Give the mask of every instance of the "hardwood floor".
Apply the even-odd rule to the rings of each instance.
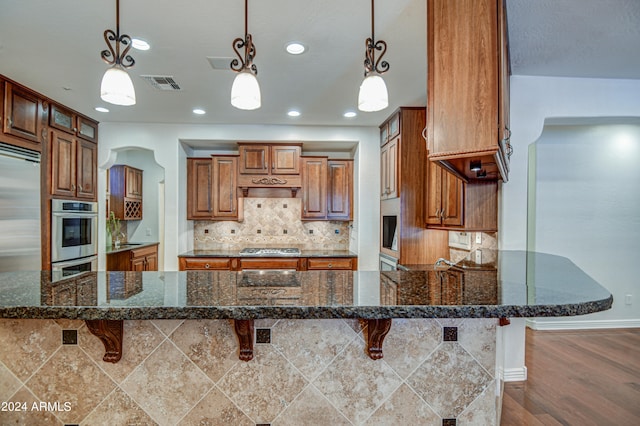
[[[528,372],[528,381],[505,383],[501,426],[519,425],[578,425],[582,426],[595,425],[635,426],[640,424],[640,329],[593,330],[583,331],[535,331],[526,329],[526,361]]]

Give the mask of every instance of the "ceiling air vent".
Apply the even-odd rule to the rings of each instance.
[[[146,81],[153,87],[158,90],[165,91],[180,91],[181,88],[172,76],[143,75],[139,77],[141,77]]]
[[[231,70],[230,64],[234,58],[230,57],[207,57],[207,59],[211,67],[215,70],[221,70],[226,71]]]

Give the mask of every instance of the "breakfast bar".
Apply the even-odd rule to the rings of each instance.
[[[86,422],[110,410],[120,410],[125,423],[137,415],[150,417],[159,424],[175,424],[190,417],[218,419],[224,414],[230,424],[281,423],[309,424],[312,415],[323,424],[358,424],[413,419],[432,425],[451,418],[464,423],[499,424],[501,397],[499,330],[512,317],[553,317],[582,315],[611,308],[612,295],[566,258],[540,253],[499,251],[495,267],[478,269],[466,263],[402,271],[298,271],[89,272],[69,278],[52,276],[50,272],[0,273],[0,336],[6,343],[0,351],[0,376],[21,395],[43,401],[53,399],[70,402],[72,410],[54,414],[64,422]],[[411,411],[402,413],[403,401],[412,401]],[[42,413],[26,412],[21,419],[33,419]],[[208,405],[220,408],[205,415]],[[53,334],[62,330],[62,340]]]

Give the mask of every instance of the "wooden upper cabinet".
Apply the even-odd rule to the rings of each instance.
[[[116,217],[122,220],[141,220],[143,217],[143,201],[142,197],[143,177],[143,171],[126,165],[114,165],[109,170],[110,199],[109,204]]]
[[[302,219],[325,219],[327,215],[326,203],[327,199],[327,157],[302,157],[302,194],[303,198],[302,207]]]
[[[52,130],[50,140],[51,195],[63,198],[97,201],[97,145],[91,142],[80,140],[70,134]]]
[[[8,81],[2,83],[3,85],[3,103],[2,130],[7,142],[25,146],[19,141],[26,141],[31,143],[40,144],[46,139],[46,115],[45,108],[48,103],[36,93]]]
[[[241,218],[242,210],[238,196],[237,185],[238,155],[216,155],[209,158],[187,158],[187,220],[237,220]]]
[[[508,103],[508,51],[506,45],[506,36],[504,0],[478,0],[470,1],[428,0],[427,6],[428,60],[428,109],[428,126],[429,160],[438,162],[464,180],[480,178],[508,180],[506,163],[507,156],[503,154],[501,136],[504,132],[499,128],[505,126]],[[480,161],[481,168],[479,172],[471,170],[471,162]]]
[[[76,179],[77,159],[76,139],[71,135],[66,133],[55,131],[51,131],[51,153],[50,157],[51,163],[51,181],[52,185],[51,190],[51,195],[68,198],[74,198],[76,194]]]
[[[301,146],[299,145],[239,143],[239,156],[240,160],[239,169],[240,174],[260,175],[273,174],[300,174],[300,164]]]
[[[339,160],[329,159],[327,162],[328,181],[327,188],[327,220],[353,220],[353,160]]]
[[[211,217],[213,209],[212,194],[212,171],[213,163],[211,158],[187,158],[187,219],[192,220],[207,219]]]
[[[142,170],[131,167],[125,166],[124,170],[126,174],[125,179],[125,197],[136,199],[142,199],[143,182],[142,178],[143,174]]]
[[[239,172],[242,174],[269,174],[270,154],[270,150],[268,145],[248,144],[239,146],[240,164]]]
[[[437,164],[429,164],[427,180],[427,191],[425,211],[425,222],[429,228],[475,231],[496,232],[498,225],[497,213],[498,209],[497,201],[498,185],[497,180],[476,180],[465,183],[460,179]]]
[[[75,135],[83,139],[98,143],[98,123],[94,121],[75,113],[72,111],[59,105],[52,103],[50,107],[49,120],[49,126]]]
[[[76,142],[76,198],[97,200],[97,146],[95,143],[79,139]]]
[[[238,156],[212,156],[213,168],[212,167],[213,178],[212,180],[213,218],[224,218],[237,219],[238,215],[237,176]]]
[[[398,197],[398,187],[397,183],[398,177],[398,151],[400,142],[399,138],[395,138],[384,145],[381,149],[381,200],[384,200]]]

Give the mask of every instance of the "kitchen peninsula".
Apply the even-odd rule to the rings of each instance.
[[[499,324],[507,324],[510,317],[574,316],[610,309],[612,296],[566,258],[538,253],[499,252],[493,282],[483,275],[483,288],[473,284],[475,274],[464,276],[466,264],[430,271],[367,272],[363,271],[283,271],[92,272],[55,282],[49,273],[0,273],[0,337],[5,343],[0,351],[0,378],[12,400],[70,402],[72,410],[53,413],[0,413],[0,418],[34,423],[50,415],[65,423],[78,422],[93,424],[109,415],[111,424],[145,423],[188,424],[204,419],[231,424],[351,424],[380,423],[443,424],[443,419],[456,419],[458,423],[498,424],[501,402]],[[104,346],[90,333],[93,323],[105,320],[121,325],[122,359],[117,363],[103,362]],[[107,284],[110,274],[131,274],[138,287],[128,294],[112,293]],[[433,280],[433,272],[457,270],[463,274],[460,281]],[[59,344],[61,333],[71,344]]]

